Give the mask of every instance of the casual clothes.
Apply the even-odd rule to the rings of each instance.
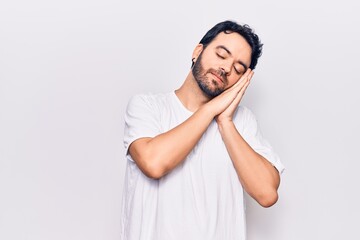
[[[131,157],[128,151],[130,144],[137,139],[144,137],[154,137],[175,127],[190,117],[192,113],[184,107],[174,92],[163,94],[135,95],[129,102],[125,118],[125,128],[124,141],[127,163],[122,205],[121,234],[121,240],[231,240],[246,240],[245,209],[243,190],[237,174],[220,135],[216,121],[212,121],[208,128],[187,158],[169,173],[157,180],[152,179],[143,174]],[[262,136],[253,113],[247,108],[240,105],[234,115],[233,120],[238,131],[251,147],[274,165],[280,173],[285,169],[278,157],[269,144]]]

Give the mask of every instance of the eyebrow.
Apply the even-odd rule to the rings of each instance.
[[[232,54],[225,46],[221,45],[220,45],[215,48],[217,49],[222,49],[226,51],[231,57],[232,55]],[[248,68],[245,63],[244,63],[240,60],[237,62],[242,65],[245,69],[245,72]]]

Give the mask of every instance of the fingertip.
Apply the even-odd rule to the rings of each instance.
[[[253,70],[250,75],[250,78],[252,78],[255,72]]]

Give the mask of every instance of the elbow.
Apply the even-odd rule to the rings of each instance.
[[[276,190],[272,190],[270,191],[262,193],[256,200],[262,207],[267,208],[268,208],[274,205],[278,200],[278,194]]]
[[[149,178],[157,180],[158,179],[159,179],[165,175],[165,169],[161,163],[161,161],[158,156],[154,155],[151,151],[144,149],[141,150],[143,151],[131,151],[132,149],[130,148],[130,154],[133,159],[138,167],[142,172],[143,174]]]
[[[146,169],[148,170],[142,172],[147,176],[147,177],[155,180],[159,180],[161,178],[165,175],[160,169]]]
[[[144,166],[140,167],[140,168],[144,174],[148,177],[152,179],[157,180],[163,177],[166,173],[165,168],[156,162],[158,161],[153,161],[149,162],[149,161],[146,163],[142,165]]]

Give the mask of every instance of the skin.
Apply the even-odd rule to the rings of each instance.
[[[277,190],[280,183],[280,177],[278,171],[266,159],[251,148],[237,130],[232,120],[234,113],[253,77],[254,72],[249,67],[251,60],[251,48],[244,38],[236,33],[221,33],[204,49],[202,44],[197,45],[193,51],[192,58],[196,61],[200,56],[202,68],[196,80],[191,70],[183,84],[175,93],[186,108],[193,112],[192,116],[176,127],[153,138],[139,138],[130,145],[129,152],[131,156],[146,176],[155,179],[159,179],[173,169],[182,162],[195,146],[214,118],[217,122],[219,130],[240,181],[245,191],[263,207],[269,207],[276,203],[278,196]],[[202,91],[198,84],[197,80],[203,82],[211,92],[221,89],[222,93],[215,97],[210,96]]]

